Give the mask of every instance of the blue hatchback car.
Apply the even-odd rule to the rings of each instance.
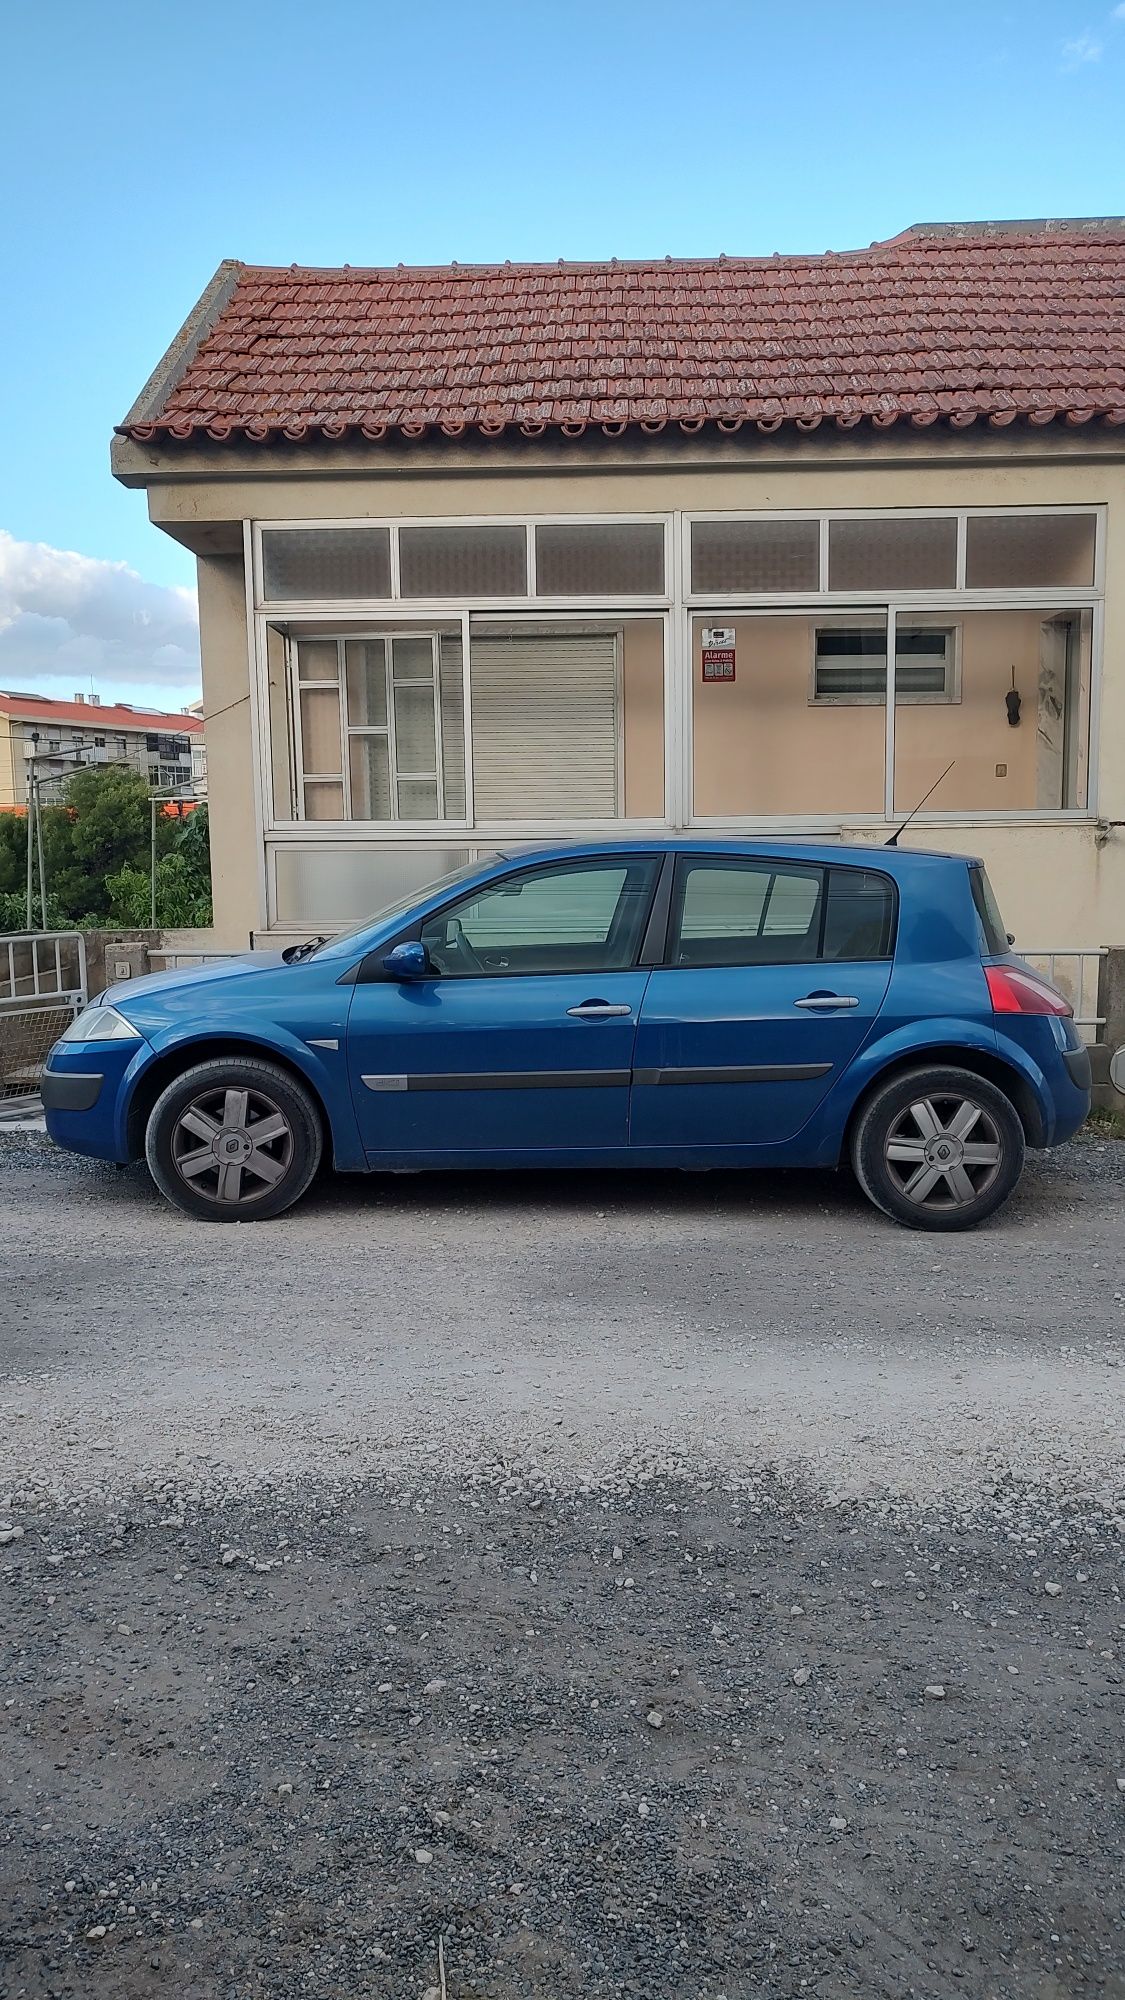
[[[890,848],[680,838],[576,845],[500,856],[450,875],[343,936],[121,983],[90,1004],[52,1049],[42,1082],[48,1129],[58,1145],[119,1163],[143,1156],[164,1195],[195,1217],[232,1222],[275,1216],[294,1205],[327,1159],[342,1171],[482,1167],[832,1167],[849,1162],[870,1201],[898,1222],[932,1231],[968,1228],[998,1209],[1020,1179],[1026,1146],[1048,1147],[1071,1136],[1090,1111],[1090,1063],[1065,998],[1013,954],[982,865],[964,858]]]

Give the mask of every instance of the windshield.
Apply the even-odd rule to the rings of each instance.
[[[366,916],[361,922],[323,941],[309,957],[324,954],[346,944],[353,938],[363,934],[374,926],[393,920],[396,916],[408,914],[417,903],[439,890],[475,875],[493,856],[483,855],[416,887]]]

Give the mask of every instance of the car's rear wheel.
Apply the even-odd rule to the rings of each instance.
[[[164,1196],[189,1214],[213,1221],[235,1222],[271,1218],[290,1208],[304,1193],[317,1171],[322,1149],[320,1121],[312,1098],[297,1080],[277,1066],[250,1058],[215,1058],[192,1067],[170,1082],[153,1106],[146,1129],[145,1150],[151,1175]]]
[[[874,1204],[897,1221],[919,1230],[946,1231],[969,1229],[995,1212],[1008,1198],[1022,1174],[1025,1154],[1024,1128],[1011,1101],[992,1083],[967,1070],[937,1066],[900,1073],[875,1092],[864,1108],[852,1136],[851,1161],[861,1187]]]

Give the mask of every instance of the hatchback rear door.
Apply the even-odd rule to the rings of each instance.
[[[676,864],[664,964],[653,970],[644,998],[636,1042],[630,1140],[636,1148],[724,1148],[778,1144],[801,1130],[867,1038],[883,1002],[890,978],[896,911],[894,886],[887,876],[864,868],[701,853],[681,855]]]

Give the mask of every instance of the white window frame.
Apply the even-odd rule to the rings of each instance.
[[[303,632],[288,638],[293,746],[295,764],[296,820],[309,825],[430,826],[436,821],[408,819],[399,813],[398,782],[435,783],[439,808],[434,819],[443,827],[468,824],[445,813],[443,722],[440,697],[441,641],[454,621],[446,619],[444,629],[396,629],[392,631]],[[433,694],[436,770],[423,772],[401,769],[398,762],[394,705],[395,686],[432,686]],[[354,737],[378,737],[387,741],[391,813],[385,821],[353,818],[350,755],[350,743]],[[348,708],[345,645],[357,641],[382,644],[388,721],[384,724],[352,724]],[[340,715],[342,774],[309,771],[305,769],[300,696],[304,691],[331,690],[337,693]],[[425,640],[431,645],[432,676],[396,680],[394,676],[393,645],[403,639]],[[345,815],[341,821],[307,821],[304,792],[305,784],[340,784]],[[300,648],[312,644],[333,644],[337,651],[337,679],[300,677]]]
[[[276,619],[345,614],[355,599],[267,599],[264,590],[263,534],[357,528],[386,528],[390,535],[391,597],[363,602],[383,612],[393,606],[395,615],[416,618],[437,604],[448,622],[456,606],[488,611],[525,610],[531,606],[563,612],[587,605],[607,610],[628,606],[654,610],[668,605],[676,593],[677,549],[671,513],[641,512],[598,513],[582,510],[567,514],[531,515],[522,513],[485,515],[262,519],[249,523],[252,552],[254,607]],[[461,593],[449,598],[424,600],[401,595],[400,530],[419,528],[489,528],[522,528],[525,535],[527,593],[494,597]],[[593,527],[646,526],[662,529],[664,589],[654,593],[628,592],[554,596],[537,594],[535,538],[539,527]]]
[[[927,608],[949,596],[959,602],[973,599],[1016,607],[1026,598],[1037,604],[1059,598],[1086,604],[1104,594],[1106,509],[1101,503],[1061,503],[1040,506],[908,507],[687,511],[683,515],[681,568],[677,580],[682,601],[692,609],[720,602],[730,607],[784,607],[799,600],[804,605],[862,605],[888,601]],[[808,592],[695,592],[691,580],[691,529],[696,522],[783,521],[819,521],[819,588]],[[965,588],[967,524],[971,518],[1052,517],[1068,515],[1089,516],[1094,520],[1094,574],[1090,585],[1059,584],[1031,587],[999,586],[970,592]],[[829,589],[829,534],[834,521],[927,520],[953,519],[957,522],[955,582],[947,588],[931,587],[915,590],[888,587],[850,591]]]
[[[243,521],[245,589],[251,680],[250,725],[258,781],[255,798],[262,922],[273,907],[271,852],[277,842],[445,843],[462,831],[483,851],[502,841],[692,828],[748,832],[838,831],[847,826],[894,826],[907,815],[894,809],[892,786],[894,743],[894,620],[924,613],[957,624],[962,613],[979,609],[1091,611],[1092,636],[1087,805],[1064,810],[925,812],[926,823],[1072,823],[1097,819],[1100,761],[1106,559],[1106,506],[1083,501],[1029,506],[806,508],[594,512],[576,508],[565,513],[375,517],[264,519]],[[664,815],[655,819],[567,824],[529,820],[497,826],[477,825],[472,796],[470,615],[484,612],[516,622],[548,616],[561,627],[571,620],[657,616],[662,620],[664,669]],[[887,617],[890,652],[886,713],[886,790],[882,814],[789,814],[708,820],[692,813],[693,714],[692,621],[697,616],[718,624],[759,611],[804,616],[853,610]],[[315,822],[275,815],[266,652],[266,626],[303,624],[309,637],[317,620],[333,625],[332,636],[369,634],[374,625],[461,627],[466,771],[465,820]],[[690,540],[693,521],[809,519],[819,522],[820,584],[827,584],[829,530],[832,519],[951,518],[958,522],[956,583],[950,591],[840,592],[700,595],[690,590]],[[546,598],[536,594],[534,529],[540,525],[654,523],[664,524],[665,591],[660,597]],[[519,525],[527,536],[527,598],[421,601],[400,597],[397,528],[401,526]],[[392,596],[384,600],[263,601],[261,590],[261,534],[325,527],[385,526],[390,530]],[[1092,585],[975,591],[965,590],[966,523],[975,516],[1066,515],[1092,516],[1096,527]],[[298,785],[295,809],[304,802]]]
[[[903,615],[896,623],[896,683],[895,700],[897,705],[944,705],[960,703],[961,698],[962,628],[960,621],[935,619],[932,624],[920,625],[920,616]],[[944,663],[944,685],[941,691],[898,692],[897,624],[914,630],[925,629],[939,631],[947,635]],[[820,633],[827,630],[849,629],[846,619],[825,619],[810,627],[810,657],[808,703],[812,707],[884,706],[887,698],[886,680],[882,692],[855,692],[833,693],[821,692],[817,675],[825,669],[818,659],[818,641]],[[886,659],[884,655],[884,675],[886,675]]]

